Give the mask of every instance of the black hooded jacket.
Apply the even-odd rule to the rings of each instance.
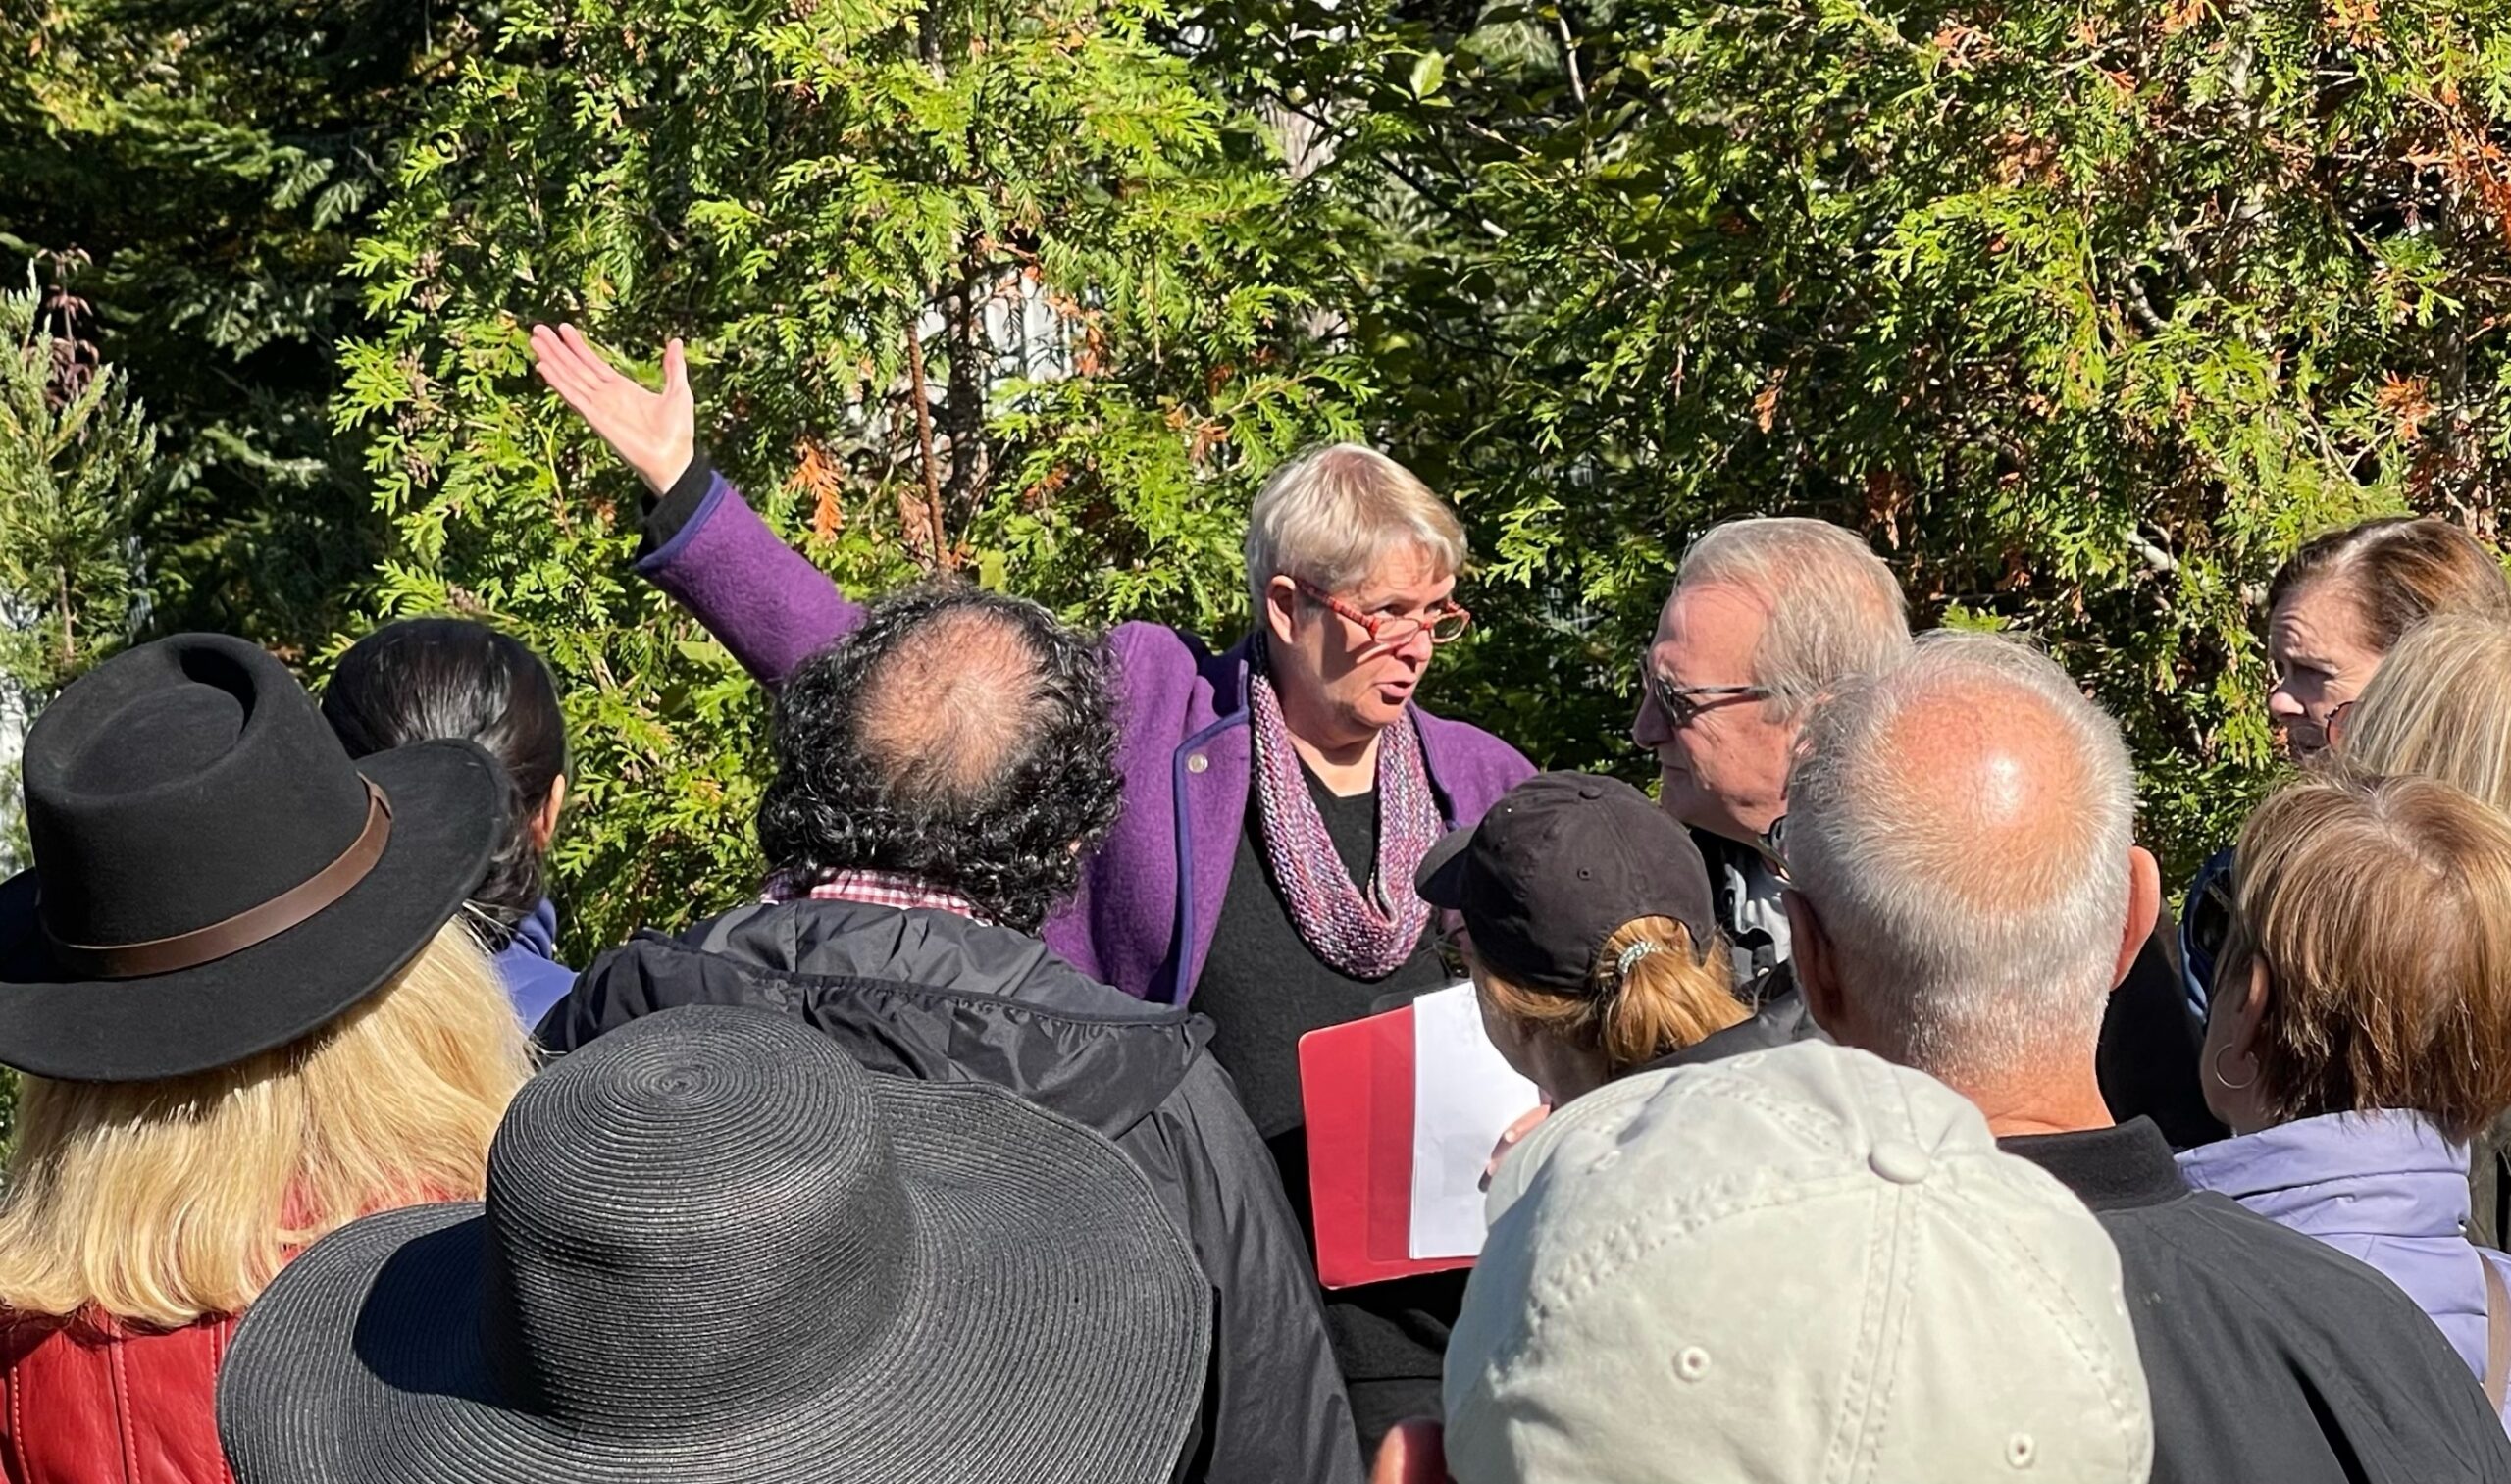
[[[826,1032],[870,1070],[925,1080],[989,1082],[1104,1134],[1137,1163],[1193,1246],[1215,1295],[1213,1361],[1197,1447],[1179,1477],[1218,1484],[1358,1484],[1364,1472],[1305,1249],[1264,1146],[1248,1121],[1226,1074],[1208,1054],[1209,1022],[1185,1010],[1146,1004],[1089,979],[1029,936],[937,911],[813,900],[741,908],[673,938],[647,933],[598,958],[538,1028],[541,1043],[562,1053],[641,1015],[692,1002],[769,1006]]]

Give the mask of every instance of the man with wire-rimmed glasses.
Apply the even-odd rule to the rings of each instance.
[[[1680,1061],[1708,1060],[1809,1033],[1789,970],[1789,934],[1781,902],[1786,781],[1804,722],[1818,702],[1852,679],[1879,674],[1906,660],[1912,646],[1903,594],[1889,568],[1856,534],[1820,521],[1755,517],[1714,526],[1687,550],[1642,666],[1643,697],[1631,735],[1659,758],[1662,806],[1691,828],[1709,866],[1721,928],[1734,946],[1736,983],[1757,1007],[1756,1017],[1677,1054]],[[2177,931],[2166,915],[2113,997],[2102,1030],[2099,1064],[2103,1093],[2117,1117],[2151,1116],[2176,1148],[2222,1137],[2197,1085],[2194,1042],[2179,1007]]]

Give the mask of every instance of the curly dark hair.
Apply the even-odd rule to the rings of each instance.
[[[1104,841],[1121,802],[1107,652],[1098,637],[1068,626],[1035,603],[953,582],[906,588],[878,605],[860,630],[806,661],[787,682],[778,700],[774,742],[776,772],[763,796],[757,829],[770,867],[794,881],[853,869],[894,873],[966,896],[993,922],[1033,933],[1077,885],[1083,855]]]
[[[507,781],[506,829],[470,902],[508,936],[537,906],[545,893],[543,856],[527,828],[571,764],[557,687],[546,665],[522,641],[487,625],[454,617],[406,619],[380,627],[345,650],[322,697],[321,710],[354,758],[431,739],[475,741],[498,759]]]

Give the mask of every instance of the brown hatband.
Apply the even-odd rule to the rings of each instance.
[[[308,920],[336,901],[367,877],[384,853],[391,834],[392,814],[387,794],[370,779],[363,779],[371,802],[363,831],[341,855],[307,880],[268,901],[202,928],[170,937],[134,944],[104,947],[72,945],[53,936],[48,926],[44,935],[57,961],[74,972],[96,979],[130,979],[166,974],[209,963],[269,940]]]

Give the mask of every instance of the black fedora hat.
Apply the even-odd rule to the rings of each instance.
[[[476,887],[501,827],[502,783],[492,757],[469,742],[423,743],[351,760],[299,683],[277,658],[241,639],[184,634],[125,651],[76,682],[46,708],[26,737],[22,767],[34,867],[0,885],[0,1063],[60,1080],[128,1081],[177,1076],[230,1064],[295,1040],[346,1012],[410,963]]]
[[[640,1018],[561,1060],[518,1094],[490,1149],[487,1202],[387,1212],[345,1225],[295,1259],[250,1308],[225,1360],[217,1394],[220,1434],[238,1484],[1160,1484],[1174,1474],[1198,1412],[1210,1340],[1209,1291],[1187,1245],[1133,1163],[1103,1138],[989,1085],[923,1083],[869,1074],[822,1034],[771,1010],[691,1005]]]

